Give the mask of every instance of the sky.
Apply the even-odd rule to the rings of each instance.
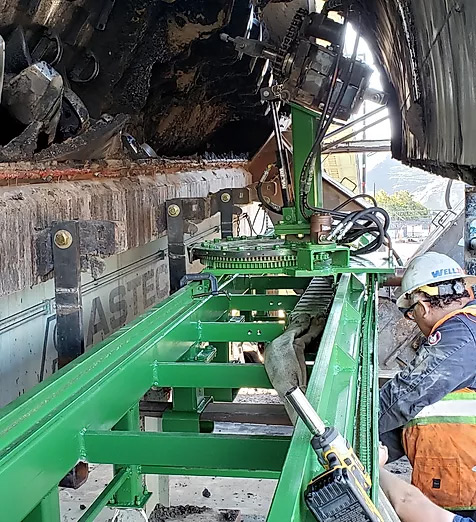
[[[368,45],[363,38],[359,38],[358,57],[374,69],[374,71],[370,79],[370,87],[380,90],[382,90],[380,76],[374,63],[372,54]],[[366,132],[367,139],[390,139],[391,135],[389,120],[370,128]],[[347,56],[351,56],[355,43],[356,32],[353,27],[349,24],[346,35],[345,46],[344,51]],[[367,165],[369,171],[390,156],[389,153],[369,153],[367,156]],[[358,112],[355,117],[358,117],[366,112],[370,112],[379,107],[377,104],[366,101]],[[382,118],[389,111],[385,110],[374,117],[368,122]],[[358,135],[356,139],[362,139],[362,135]],[[362,124],[356,126],[364,126]]]

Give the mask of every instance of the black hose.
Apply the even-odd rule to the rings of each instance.
[[[369,194],[362,193],[347,199],[347,200],[342,203],[332,210],[337,211],[345,207],[349,203],[358,199],[362,199],[367,198],[371,200],[372,204],[376,207],[378,206],[377,202],[374,197]]]
[[[316,136],[310,151],[307,156],[302,167],[300,177],[300,193],[295,195],[296,198],[299,197],[299,204],[301,209],[301,213],[305,216],[306,198],[310,188],[309,186],[309,174],[310,168],[320,147],[321,141],[320,143],[319,138],[334,93],[337,80],[340,61],[343,55],[343,51],[345,42],[345,37],[347,25],[347,15],[346,13],[341,40],[339,47],[339,51],[335,61],[333,71],[331,77],[330,87],[326,99],[319,123],[318,129],[316,131]]]
[[[262,194],[262,186],[263,182],[259,181],[256,188],[258,198],[263,207],[269,211],[282,215],[283,213],[283,209],[277,205],[276,205],[271,202],[270,203],[266,202]]]
[[[446,208],[451,211],[452,207],[450,199],[451,191],[453,180],[451,179],[449,179],[447,185],[446,184],[445,196],[445,200]]]
[[[358,255],[366,254],[376,251],[384,244],[390,222],[389,214],[382,208],[376,206],[357,211],[349,212],[341,212],[334,210],[328,210],[317,208],[314,210],[320,213],[329,213],[335,220],[340,222],[339,225],[342,231],[347,226],[351,225],[349,230],[341,237],[338,240],[339,243],[349,244],[354,242],[364,235],[369,234],[375,238],[369,243],[351,253]],[[358,195],[353,198],[363,197]],[[344,201],[343,205],[349,203]]]
[[[318,128],[316,132],[316,136],[315,141],[312,148],[314,149],[316,143],[321,132],[327,113],[329,109],[330,105],[337,81],[338,77],[339,67],[340,61],[343,55],[343,51],[345,43],[345,36],[348,22],[346,18],[343,25],[341,40],[339,44],[339,51],[335,61],[328,92],[320,119]]]
[[[360,22],[359,24],[359,28],[356,35],[353,51],[350,60],[349,68],[345,79],[342,83],[342,85],[337,98],[333,105],[333,107],[330,114],[322,128],[318,137],[319,141],[322,142],[328,129],[337,113],[343,98],[352,78],[352,74],[355,63],[357,57],[358,47],[360,39]]]
[[[337,112],[350,83],[355,62],[357,56],[358,46],[360,39],[360,22],[356,37],[348,71],[345,79],[342,83],[341,88],[330,113],[324,123],[325,114],[322,114],[318,132],[314,143],[310,153],[306,159],[301,172],[300,180],[301,184],[300,205],[302,214],[306,216],[306,210],[310,210],[314,213],[314,208],[308,204],[308,195],[310,188],[310,169],[313,159],[316,155],[325,135]],[[330,99],[335,89],[335,84],[331,90]],[[343,44],[340,50],[340,54],[343,50]]]

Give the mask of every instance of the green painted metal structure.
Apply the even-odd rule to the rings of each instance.
[[[239,387],[271,388],[263,365],[230,363],[230,342],[270,342],[284,331],[287,319],[276,320],[276,311],[283,311],[286,319],[300,301],[299,293],[288,290],[306,289],[315,275],[332,278],[335,293],[327,324],[318,349],[308,362],[310,374],[307,396],[321,417],[330,425],[335,425],[353,444],[376,484],[378,440],[376,431],[377,391],[376,368],[376,288],[378,272],[391,272],[360,263],[315,265],[312,256],[301,258],[292,272],[277,268],[266,275],[263,267],[233,274],[231,269],[214,269],[219,279],[219,295],[208,295],[208,282],[191,283],[0,411],[0,504],[8,511],[8,522],[55,522],[60,520],[57,483],[79,461],[114,464],[114,478],[82,517],[81,522],[92,521],[105,505],[120,507],[143,507],[150,495],[144,485],[143,474],[196,475],[279,479],[267,522],[306,522],[312,519],[303,502],[302,489],[321,469],[310,447],[310,435],[300,420],[291,437],[227,435],[213,433],[211,422],[201,420],[201,414],[210,401],[232,401]],[[173,407],[163,415],[162,432],[145,432],[140,430],[139,401],[152,387],[172,387]],[[301,119],[302,140],[316,129],[313,116],[293,110],[293,116]],[[302,156],[312,143],[309,137],[295,161],[304,161]],[[374,485],[372,495],[377,502],[377,489]],[[321,198],[316,188],[315,203]],[[317,175],[314,186],[320,187]],[[242,318],[236,321],[236,310]]]
[[[264,288],[306,287],[310,278],[232,276],[222,278],[219,290],[227,295],[192,297],[204,290],[199,283],[189,285],[5,408],[0,419],[0,503],[9,506],[9,521],[59,521],[56,484],[78,460],[115,464],[116,476],[82,520],[92,520],[106,503],[118,506],[142,506],[149,496],[143,485],[142,473],[227,476],[280,479],[275,499],[269,515],[269,522],[308,520],[299,489],[317,472],[319,465],[309,446],[309,434],[300,422],[292,438],[278,437],[225,435],[208,433],[210,427],[201,423],[200,414],[208,400],[203,391],[212,394],[242,387],[271,387],[263,365],[215,362],[221,349],[227,356],[230,341],[270,341],[282,332],[284,324],[273,320],[234,322],[230,311],[248,312],[281,309],[290,312],[298,300],[296,296],[262,295]],[[367,402],[369,396],[375,402],[375,381],[365,377],[374,375],[372,353],[375,306],[374,277],[345,274],[339,280],[326,329],[311,372],[308,395],[322,418],[341,429],[356,445],[367,464],[373,469],[375,444],[367,436],[374,422],[375,405]],[[173,410],[164,416],[164,433],[140,432],[138,402],[152,386],[172,387],[174,391]]]

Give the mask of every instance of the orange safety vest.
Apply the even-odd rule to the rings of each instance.
[[[403,443],[405,451],[413,467],[412,483],[436,504],[447,509],[459,510],[476,509],[476,392],[467,388],[446,395],[442,400],[422,409],[417,416],[403,428]],[[452,312],[436,323],[431,332],[432,335],[440,325],[456,315],[476,316],[476,306],[472,305]]]

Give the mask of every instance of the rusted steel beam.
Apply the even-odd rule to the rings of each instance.
[[[213,161],[181,160],[171,160],[152,159],[133,162],[126,160],[108,160],[82,163],[74,162],[59,163],[55,162],[28,162],[0,163],[0,185],[16,183],[46,182],[128,177],[135,176],[148,176],[173,174],[178,173],[207,171],[221,169],[245,168],[246,161],[240,160]]]

